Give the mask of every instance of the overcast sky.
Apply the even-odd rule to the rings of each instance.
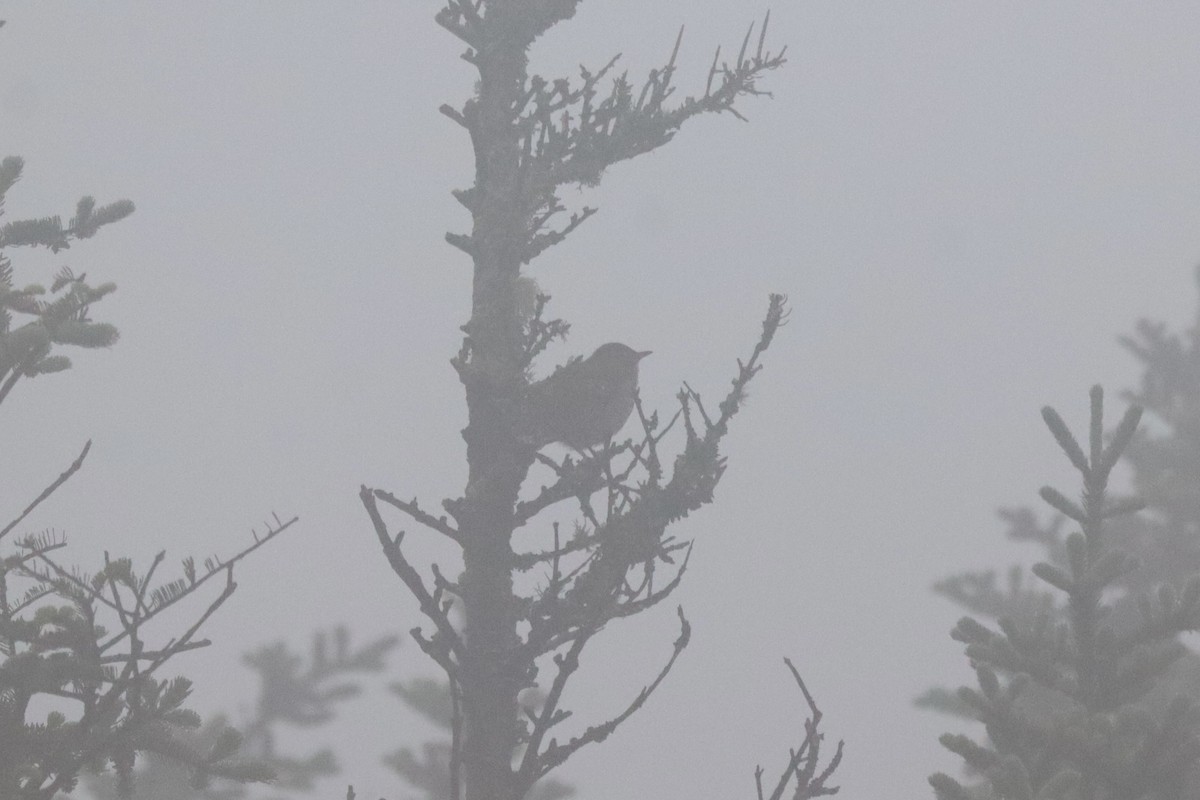
[[[540,368],[613,339],[655,352],[642,365],[642,398],[666,412],[681,381],[717,398],[754,342],[769,291],[787,292],[794,309],[726,442],[730,465],[714,504],[676,529],[697,544],[679,599],[695,626],[693,643],[652,702],[607,742],[576,757],[561,773],[587,797],[752,797],[755,763],[774,771],[797,740],[803,707],[781,660],[792,657],[824,710],[827,734],[848,741],[840,779],[846,797],[931,797],[925,775],[958,765],[935,741],[948,721],[911,707],[926,687],[972,680],[950,628],[961,611],[929,592],[933,580],[966,568],[1001,567],[1034,555],[1003,541],[996,507],[1034,502],[1044,482],[1074,494],[1073,475],[1038,417],[1049,402],[1075,427],[1085,424],[1088,386],[1130,387],[1139,372],[1114,341],[1144,315],[1190,325],[1196,294],[1191,270],[1200,257],[1200,6],[1192,4],[808,2],[776,5],[769,42],[789,45],[790,63],[763,83],[775,96],[743,103],[749,125],[728,116],[695,120],[666,148],[611,169],[600,189],[565,196],[601,212],[530,268],[574,333]],[[450,364],[470,309],[470,264],[442,235],[469,229],[469,216],[449,195],[473,179],[466,135],[436,109],[468,98],[475,78],[456,41],[433,23],[433,0],[394,2],[12,3],[0,41],[0,154],[25,157],[25,178],[8,194],[8,218],[71,213],[80,195],[136,201],[134,216],[58,255],[13,252],[18,283],[45,281],[63,263],[120,289],[93,311],[122,330],[112,351],[76,353],[74,371],[25,384],[4,406],[0,467],[8,519],[94,439],[87,466],[28,525],[66,530],[78,563],[94,569],[104,549],[137,557],[231,554],[272,511],[301,521],[238,572],[240,590],[206,630],[215,647],[177,662],[198,681],[197,707],[238,713],[255,692],[238,654],[280,636],[302,648],[312,627],[348,621],[363,638],[418,625],[416,606],[385,565],[356,495],[361,482],[434,506],[463,489],[465,401]],[[602,64],[619,51],[634,76],[661,62],[685,22],[680,89],[700,91],[714,45],[733,47],[766,6],[728,0],[593,0],[536,45],[532,68],[546,76]],[[600,636],[572,694],[580,726],[620,710],[669,655],[676,615],[666,606]],[[361,796],[407,797],[377,758],[424,731],[400,705],[379,691],[349,708],[335,735]],[[404,643],[391,677],[434,673],[412,642]]]

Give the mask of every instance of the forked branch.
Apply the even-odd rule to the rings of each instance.
[[[415,628],[411,633],[425,652],[432,657],[453,677],[456,667],[451,655],[462,659],[464,647],[461,637],[449,618],[451,599],[444,597],[444,583],[440,579],[432,592],[427,588],[424,580],[404,554],[401,546],[404,534],[403,530],[393,538],[389,532],[377,505],[378,492],[363,485],[360,490],[360,498],[371,520],[378,539],[390,566],[418,601],[421,611],[434,623],[437,633],[433,640],[427,639]]]
[[[626,709],[608,721],[588,728],[580,735],[561,745],[552,740],[543,752],[538,753],[535,743],[531,742],[518,774],[519,786],[523,787],[520,797],[538,780],[584,746],[604,740],[623,722],[641,708],[666,677],[679,656],[689,643],[691,631],[690,624],[679,607],[678,614],[681,625],[680,634],[674,643],[671,656],[654,680],[640,691]],[[559,660],[559,672],[554,685],[559,691],[554,697],[556,707],[558,697],[561,693],[560,679],[564,686],[567,677],[577,666],[577,657],[587,637],[582,637],[573,644],[567,656]],[[562,717],[563,712],[557,712],[548,699],[540,716],[541,722],[535,722],[535,734],[539,745],[546,728]]]
[[[825,735],[819,731],[822,714],[790,658],[785,660],[808,706],[810,714],[804,724],[804,737],[799,746],[791,750],[789,761],[770,795],[769,800],[781,800],[790,783],[795,782],[792,800],[803,800],[836,794],[840,788],[826,785],[840,764],[843,754],[844,742],[839,740],[834,756],[822,770],[819,763],[820,747]],[[755,769],[755,777],[758,800],[768,800],[764,793],[763,780],[764,768],[760,766]]]

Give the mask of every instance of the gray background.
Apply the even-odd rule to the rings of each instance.
[[[531,269],[574,331],[557,360],[615,338],[655,352],[642,368],[643,399],[667,411],[682,379],[716,399],[753,342],[769,291],[788,292],[794,310],[728,439],[729,469],[715,504],[678,527],[698,544],[679,598],[695,625],[695,640],[660,693],[611,740],[573,760],[562,774],[588,797],[751,797],[754,764],[781,765],[803,709],[780,658],[794,658],[825,711],[828,734],[849,741],[841,779],[846,797],[930,797],[925,774],[958,766],[935,742],[948,721],[911,708],[911,698],[933,683],[969,681],[965,659],[946,633],[960,612],[928,590],[945,573],[1031,557],[1002,540],[994,507],[1031,502],[1043,482],[1074,493],[1073,476],[1037,417],[1046,402],[1083,425],[1088,386],[1128,387],[1138,370],[1113,341],[1143,314],[1187,325],[1195,305],[1192,266],[1200,256],[1200,50],[1200,8],[1192,4],[812,2],[777,5],[770,41],[789,44],[790,64],[765,82],[776,98],[743,103],[750,126],[728,116],[695,121],[669,147],[611,170],[600,190],[567,193],[567,202],[599,204],[601,213]],[[9,218],[70,212],[80,194],[135,200],[136,215],[59,256],[15,252],[18,282],[44,281],[62,263],[120,287],[94,314],[121,327],[122,341],[108,353],[78,353],[75,372],[27,384],[5,405],[0,447],[6,518],[59,472],[90,436],[96,443],[86,468],[27,527],[66,530],[77,562],[94,568],[104,549],[136,556],[231,553],[271,511],[302,516],[299,526],[239,571],[240,591],[206,630],[217,646],[178,662],[197,679],[196,706],[238,712],[255,694],[237,654],[279,636],[303,647],[310,627],[348,620],[363,637],[416,625],[416,607],[385,566],[355,494],[363,481],[433,505],[463,487],[463,396],[449,363],[469,311],[469,263],[441,237],[470,223],[448,191],[471,183],[470,149],[463,133],[435,109],[467,98],[475,77],[456,41],[432,23],[436,2],[10,4],[0,42],[0,153],[24,156],[27,176],[9,194]],[[550,76],[624,52],[633,76],[660,62],[685,21],[681,90],[699,91],[715,44],[732,48],[764,6],[735,2],[593,1],[536,45],[533,69]],[[668,656],[675,615],[668,606],[605,632],[575,685],[579,725],[621,708]],[[354,704],[333,730],[361,796],[407,796],[378,765],[378,754],[425,734],[423,724],[379,691]],[[404,644],[392,675],[434,674],[411,642]]]

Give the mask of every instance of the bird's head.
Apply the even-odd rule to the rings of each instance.
[[[600,346],[587,360],[601,369],[625,370],[632,369],[636,370],[637,363],[646,356],[650,355],[652,351],[636,351],[622,343],[610,342]]]

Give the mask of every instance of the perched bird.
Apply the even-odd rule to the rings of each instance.
[[[523,426],[536,448],[559,441],[579,450],[604,443],[618,433],[634,409],[638,375],[638,362],[651,351],[636,351],[621,343],[611,342],[601,346],[586,359],[569,363],[555,371],[552,375],[530,386],[526,398]]]

